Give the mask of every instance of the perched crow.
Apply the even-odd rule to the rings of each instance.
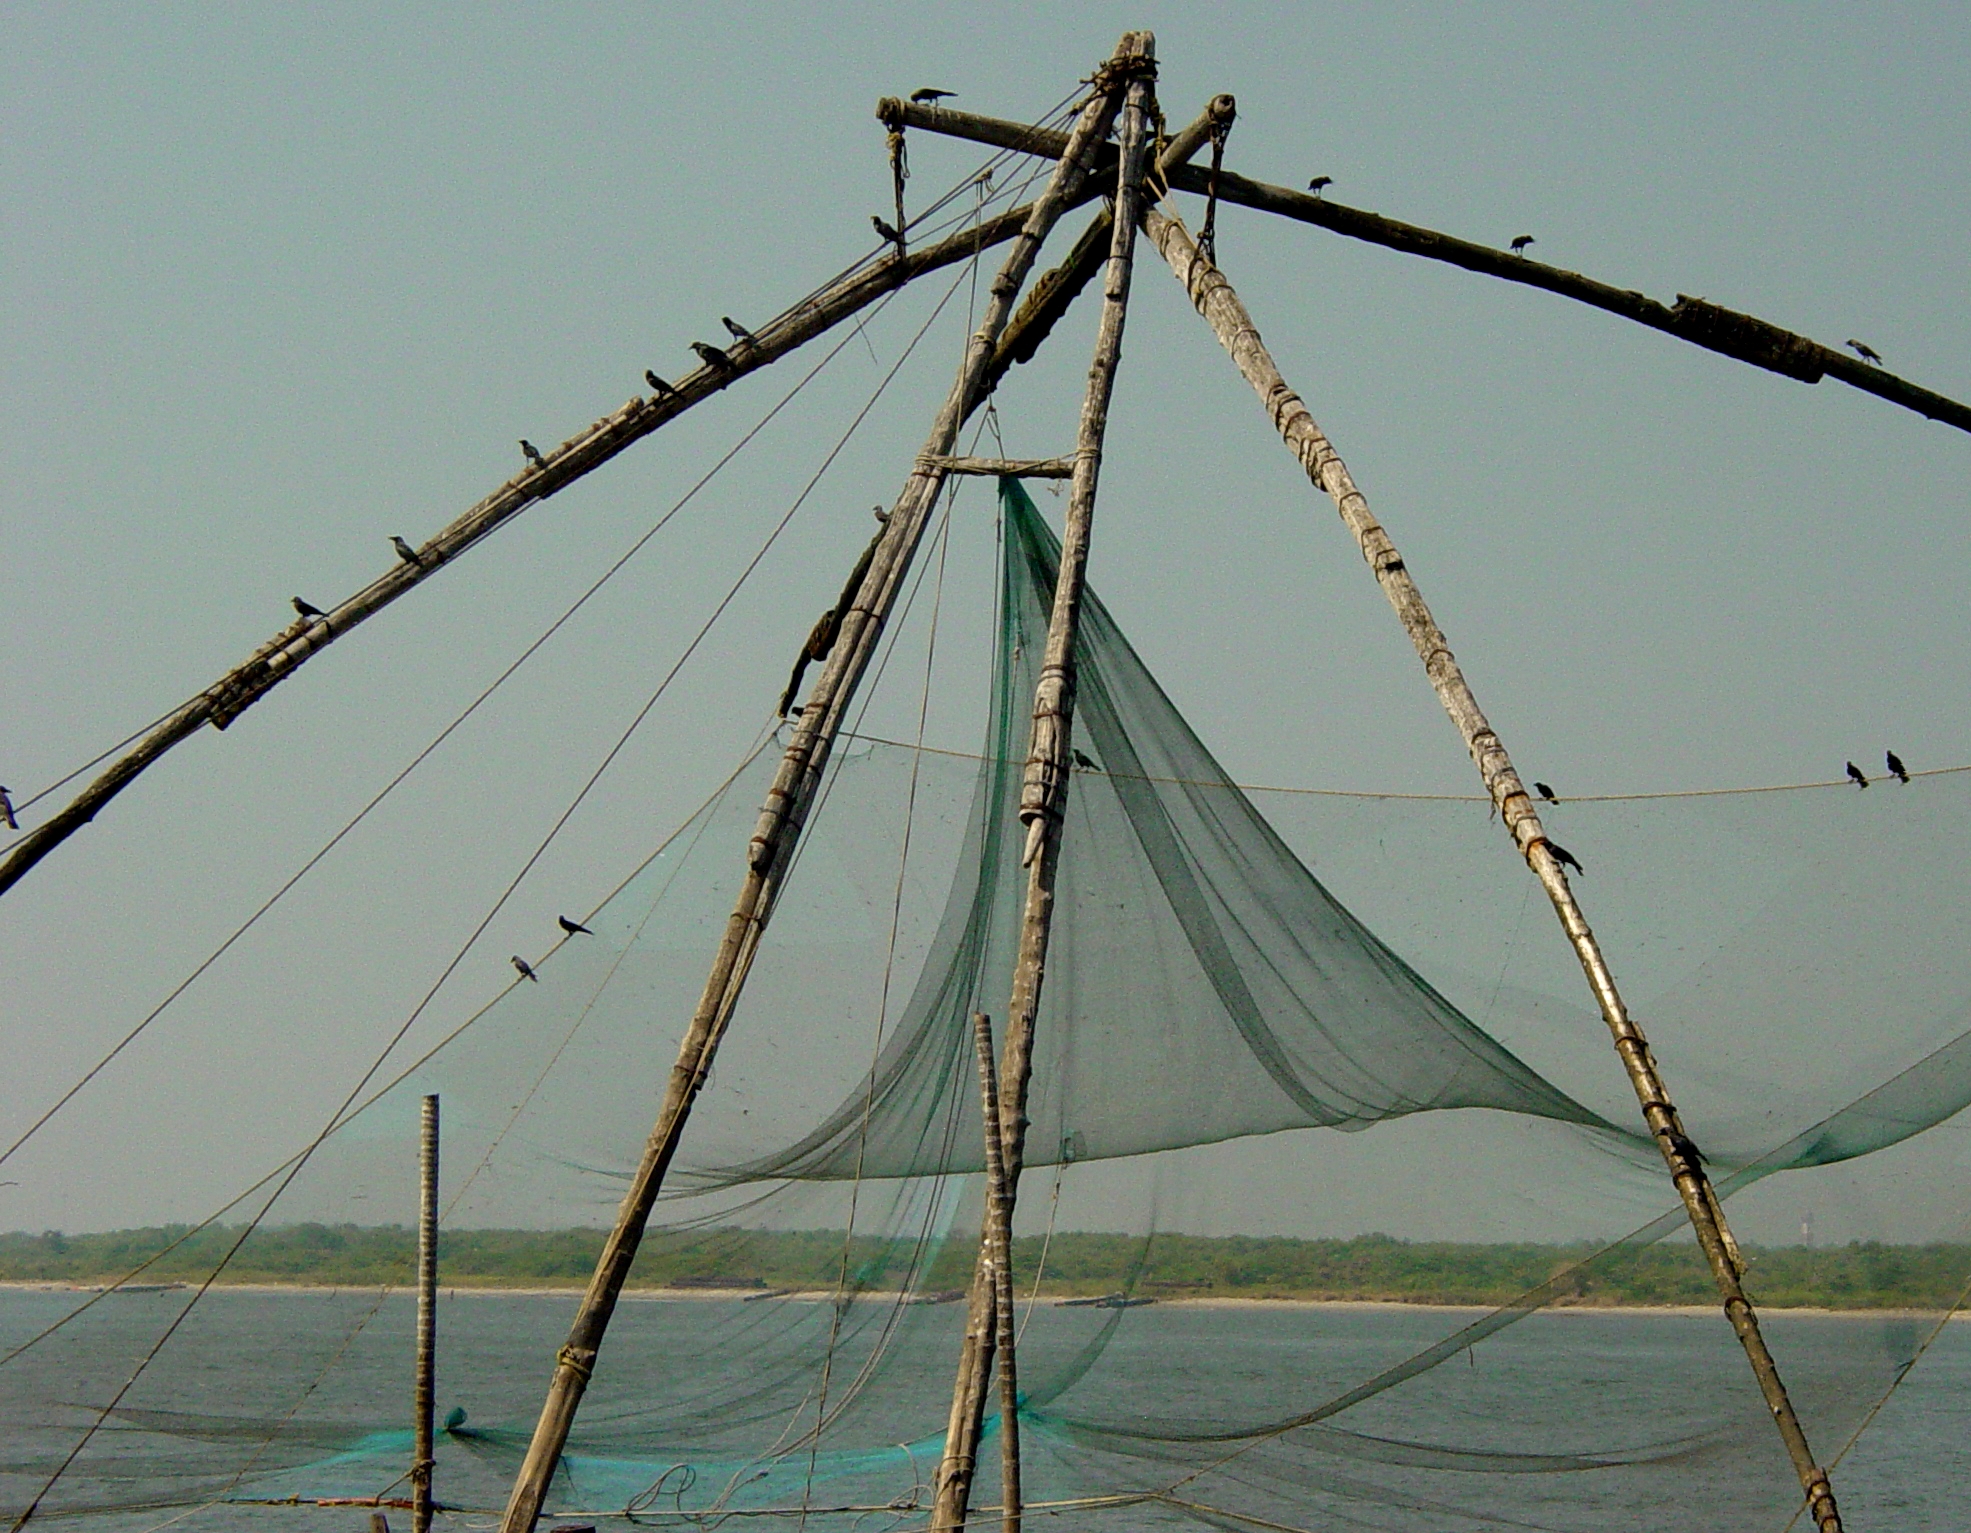
[[[879,237],[887,242],[901,246],[904,242],[904,234],[876,215],[871,215],[871,222]]]
[[[931,88],[921,88],[912,92],[910,100],[915,103],[929,105],[933,105],[940,100],[953,97],[955,93],[943,90]]]
[[[647,383],[659,398],[668,397],[676,394],[676,389],[652,370],[647,369],[644,376]]]
[[[1671,1147],[1677,1156],[1693,1169],[1700,1167],[1706,1163],[1707,1159],[1691,1139],[1682,1133],[1673,1131],[1667,1135]]]
[[[1869,778],[1850,760],[1846,765],[1846,772],[1848,777],[1857,784],[1859,788],[1864,789],[1869,785]]]
[[[1535,790],[1544,801],[1551,804],[1558,803],[1559,801],[1553,789],[1547,783],[1535,781],[1534,786]]]
[[[558,915],[557,920],[559,925],[564,932],[570,935],[577,934],[593,934],[590,929],[578,922],[572,920],[563,915]]]
[[[758,339],[752,332],[728,316],[721,316],[721,323],[735,341],[747,344],[758,345]]]
[[[1312,178],[1308,183],[1307,190],[1317,197],[1321,196],[1325,189],[1333,184],[1334,178],[1326,174]]]
[[[1858,340],[1850,338],[1844,344],[1851,349],[1864,361],[1869,364],[1878,366],[1882,365],[1882,357],[1868,345]]]
[[[729,370],[733,365],[730,356],[718,347],[702,342],[695,341],[690,344],[692,349],[699,357],[704,364],[718,370]]]
[[[296,595],[291,600],[292,607],[300,617],[306,620],[326,619],[326,615],[322,610]]]
[[[1578,873],[1584,874],[1584,870],[1578,860],[1562,846],[1548,839],[1545,843],[1550,854],[1557,863]]]
[[[0,785],[0,821],[7,829],[17,831],[20,827],[7,789]]]
[[[1075,766],[1083,770],[1100,772],[1101,768],[1090,758],[1078,748],[1074,748],[1071,752],[1073,762]]]
[[[519,438],[519,444],[528,462],[536,469],[545,469],[547,465],[545,458],[537,448],[528,440]]]
[[[1888,771],[1900,781],[1905,784],[1909,783],[1910,776],[1903,762],[1894,751],[1890,750],[1885,753]]]
[[[522,978],[538,983],[538,978],[531,966],[522,957],[513,954],[510,961],[517,972]]]
[[[392,535],[390,539],[397,554],[400,559],[416,568],[423,568],[423,561],[419,554],[399,535]]]
[[[1511,239],[1510,248],[1515,254],[1524,255],[1528,247],[1537,242],[1532,235],[1521,235]]]

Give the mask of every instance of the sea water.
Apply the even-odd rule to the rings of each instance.
[[[1037,1503],[1162,1489],[1166,1499],[1032,1512],[1029,1525],[1118,1530],[1215,1525],[1390,1529],[1781,1529],[1794,1507],[1788,1471],[1729,1331],[1714,1313],[1570,1311],[1539,1315],[1325,1421],[1260,1442],[1236,1434],[1304,1412],[1411,1356],[1481,1313],[1405,1306],[1163,1304],[1121,1312],[1035,1306],[1021,1344],[1027,1501]],[[771,1509],[808,1507],[807,1526],[870,1533],[923,1526],[961,1306],[637,1298],[622,1304],[550,1507],[591,1520],[635,1506],[642,1524],[788,1527]],[[345,1291],[220,1289],[196,1306],[43,1503],[42,1516],[77,1529],[367,1529],[368,1511],[317,1499],[406,1493],[412,1309],[408,1296]],[[493,1524],[575,1303],[571,1295],[448,1291],[441,1301],[438,1415],[466,1414],[437,1450],[441,1528]],[[1964,1528],[1971,1483],[1971,1330],[1950,1324],[1927,1349],[1836,1471],[1847,1524],[1859,1533]],[[191,1296],[182,1290],[112,1296],[0,1368],[0,1502],[12,1514],[33,1497]],[[1776,1315],[1766,1323],[1823,1458],[1838,1450],[1928,1335],[1933,1317]],[[0,1353],[75,1309],[85,1294],[0,1289]],[[997,1500],[996,1436],[983,1449],[979,1502]],[[802,1440],[824,1408],[831,1424],[818,1445]],[[833,1346],[826,1406],[817,1362]]]

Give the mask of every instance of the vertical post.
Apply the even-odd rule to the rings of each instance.
[[[1409,634],[1446,711],[1456,724],[1514,844],[1545,889],[1583,970],[1714,1277],[1724,1312],[1740,1341],[1802,1486],[1808,1509],[1820,1533],[1842,1533],[1828,1472],[1817,1464],[1741,1282],[1743,1263],[1697,1150],[1685,1133],[1640,1027],[1630,1015],[1529,797],[1498,735],[1489,724],[1407,567],[1309,410],[1280,374],[1239,296],[1215,265],[1202,255],[1181,222],[1153,208],[1145,214],[1145,230],[1263,403],[1277,430],[1315,485],[1330,496]]]
[[[434,1428],[435,1398],[439,1147],[439,1097],[432,1093],[422,1098],[420,1150],[420,1215],[418,1237],[416,1352],[414,1396],[414,1457],[411,1473],[413,1533],[429,1533],[433,1510]]]
[[[1099,88],[1085,106],[1048,183],[993,281],[980,327],[969,339],[961,368],[886,525],[860,590],[845,614],[837,642],[790,741],[750,842],[746,875],[696,1010],[681,1043],[657,1118],[556,1364],[540,1417],[501,1518],[500,1533],[532,1533],[609,1322],[689,1115],[735,1007],[842,722],[896,600],[947,474],[939,460],[949,457],[961,424],[985,398],[985,371],[1042,241],[1080,192],[1093,157],[1114,123],[1119,91]]]
[[[1022,1517],[1018,1382],[1012,1276],[1011,1198],[1005,1174],[998,1088],[990,1017],[982,1012],[974,1014],[974,1037],[981,1091],[986,1179],[984,1263],[990,1272],[994,1297],[994,1321],[1001,1401],[1002,1533],[1020,1533]]]
[[[1148,123],[1155,67],[1153,34],[1131,34],[1109,67],[1111,82],[1128,81],[1120,121],[1116,208],[1095,350],[1082,409],[1071,495],[1043,665],[1036,695],[1029,756],[1019,812],[1028,829],[1024,858],[1029,877],[1000,1072],[1001,1147],[1009,1224],[1023,1162],[1032,1041],[1049,937],[1062,812],[1069,775],[1076,637],[1108,409],[1121,348],[1148,150]],[[994,1297],[984,1263],[975,1270],[931,1524],[934,1533],[949,1533],[965,1524],[997,1334]]]

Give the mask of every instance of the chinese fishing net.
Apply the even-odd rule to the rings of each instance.
[[[1083,611],[1075,743],[1016,1234],[1027,1512],[1114,1527],[1781,1529],[1800,1493],[1567,946],[1482,801],[1242,789],[1228,780],[1092,593]],[[1059,545],[1012,481],[1002,485],[998,617],[984,748],[967,756],[858,736],[843,742],[551,1489],[556,1516],[902,1530],[926,1525],[980,1225],[981,1127],[970,1015],[1003,1018],[1025,881],[1015,808]],[[1588,907],[1748,1251],[1747,1281],[1800,1415],[1856,1529],[1918,1526],[1968,1469],[1955,1386],[1971,1359],[1944,1322],[1971,1278],[1962,1107],[1971,1100],[1970,773],[1934,774],[1864,793],[1825,789],[1559,803],[1547,817],[1587,866]],[[192,1508],[208,1527],[327,1517],[270,1504],[404,1494],[409,1436],[409,1189],[419,1096],[442,1097],[446,1281],[492,1273],[557,1294],[451,1288],[441,1307],[439,1498],[466,1527],[498,1508],[525,1446],[554,1355],[651,1118],[726,916],[776,749],[770,742],[567,944],[332,1137],[235,1262],[234,1276],[345,1275],[306,1295],[222,1287],[195,1308],[41,1512],[147,1529]],[[6,1503],[21,1506],[183,1305],[171,1290],[108,1297],[0,1367]],[[197,1281],[234,1236],[221,1226],[193,1234],[136,1282]],[[20,1295],[4,1351],[77,1308],[77,1294]],[[974,1506],[997,1505],[997,1416],[989,1421]],[[132,1236],[101,1261],[124,1271],[168,1238]],[[387,1189],[388,1229],[350,1203],[354,1188]],[[1288,1304],[1371,1293],[1409,1302]]]

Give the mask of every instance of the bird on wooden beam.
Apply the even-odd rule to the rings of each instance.
[[[1664,1135],[1675,1155],[1691,1169],[1695,1170],[1707,1163],[1707,1158],[1689,1137],[1678,1131],[1671,1130]]]
[[[921,88],[911,93],[910,100],[914,103],[933,106],[940,100],[953,97],[956,93],[933,88]]]
[[[538,977],[531,966],[519,955],[513,955],[510,960],[514,968],[521,977],[538,984]]]
[[[754,333],[728,316],[721,316],[721,323],[736,342],[749,345],[758,345],[758,338]]]
[[[871,223],[881,239],[896,246],[901,249],[906,241],[902,231],[892,226],[879,216],[871,214]]]
[[[1584,868],[1574,856],[1559,844],[1547,839],[1544,843],[1555,862],[1566,868],[1571,868],[1574,872],[1584,874]]]
[[[7,829],[17,831],[19,826],[16,814],[7,789],[0,785],[0,821]]]
[[[422,569],[425,563],[418,552],[414,549],[399,535],[391,535],[390,540],[399,558],[413,567]]]
[[[547,461],[539,450],[529,440],[519,438],[519,444],[527,461],[537,470],[543,470],[547,468]]]
[[[1536,781],[1534,785],[1535,790],[1544,801],[1551,804],[1557,804],[1559,801],[1553,789],[1547,783]]]
[[[1513,238],[1510,242],[1510,248],[1513,253],[1524,256],[1528,247],[1537,242],[1533,236],[1524,234]]]
[[[732,360],[728,353],[708,343],[693,341],[690,346],[704,364],[717,370],[730,370],[733,365]]]
[[[322,610],[298,596],[291,598],[291,606],[301,618],[310,622],[318,620],[326,621],[326,615]]]
[[[646,369],[645,380],[659,398],[674,396],[678,391],[669,383],[660,377],[652,370]]]
[[[1892,749],[1885,753],[1886,764],[1888,771],[1902,783],[1907,785],[1910,781],[1910,775],[1901,759]]]
[[[1311,178],[1306,189],[1317,198],[1321,196],[1327,187],[1333,184],[1334,177],[1326,175],[1322,175]]]
[[[1864,362],[1877,366],[1882,366],[1882,358],[1873,348],[1858,340],[1850,338],[1844,344],[1855,352]]]
[[[1869,784],[1869,778],[1850,760],[1846,765],[1846,776],[1861,789],[1865,789]]]
[[[590,928],[563,915],[557,915],[557,921],[563,932],[570,935],[579,934],[593,934]]]

